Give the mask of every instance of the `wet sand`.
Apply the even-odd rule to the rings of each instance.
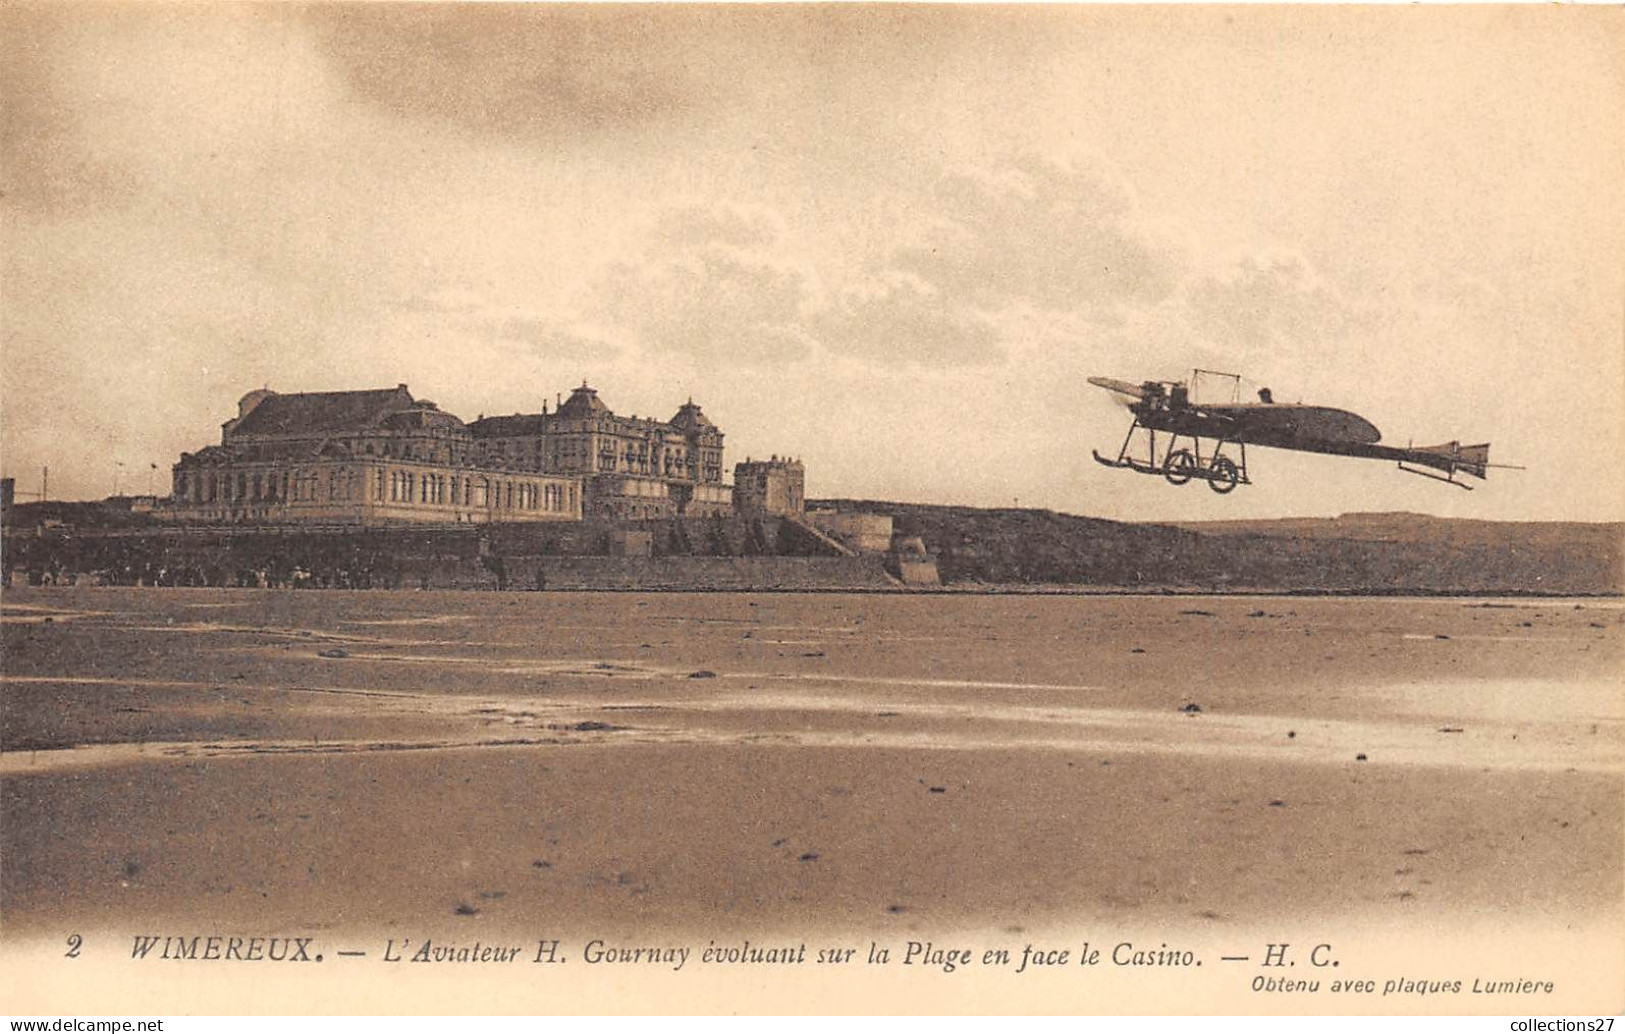
[[[1004,596],[359,593],[226,590],[17,589],[6,592],[0,734],[4,832],[0,916],[9,937],[53,936],[68,928],[441,933],[635,936],[863,930],[866,935],[1114,926],[1222,930],[1291,920],[1403,927],[1495,921],[1557,927],[1624,920],[1625,730],[1625,612],[1618,601]]]

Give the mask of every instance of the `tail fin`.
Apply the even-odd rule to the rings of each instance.
[[[1487,476],[1489,448],[1489,442],[1473,445],[1459,447],[1457,459],[1458,469],[1484,480]]]
[[[1461,471],[1481,479],[1486,479],[1488,465],[1489,443],[1464,446],[1457,442],[1453,441],[1445,444],[1417,448],[1416,452],[1424,452],[1442,457],[1449,461],[1449,473]]]

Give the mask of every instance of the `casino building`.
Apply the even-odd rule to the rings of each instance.
[[[391,389],[285,394],[257,389],[240,399],[237,416],[222,425],[221,444],[183,455],[173,469],[171,515],[182,520],[257,523],[350,523],[580,520],[583,491],[579,479],[493,470],[478,465],[473,437],[462,421],[428,401],[415,399],[404,384]]]
[[[733,505],[732,487],[723,482],[723,435],[690,398],[669,421],[616,415],[585,382],[549,413],[544,402],[542,413],[479,418],[468,426],[474,438],[477,463],[495,469],[579,476],[586,489],[586,516],[622,520],[651,519],[731,513]]]
[[[480,418],[470,424],[411,394],[404,383],[392,389],[284,394],[262,389],[243,395],[236,416],[222,424],[220,444],[182,455],[173,468],[172,497],[164,514],[182,521],[250,523],[334,523],[578,521],[587,516],[623,520],[732,513],[732,488],[723,481],[723,435],[690,399],[669,421],[616,416],[585,383],[551,412]]]

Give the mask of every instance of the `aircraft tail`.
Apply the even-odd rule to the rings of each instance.
[[[1457,442],[1453,441],[1445,444],[1418,448],[1414,451],[1442,457],[1449,462],[1448,474],[1460,471],[1481,479],[1487,477],[1489,442],[1464,446]]]

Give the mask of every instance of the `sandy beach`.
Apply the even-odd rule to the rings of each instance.
[[[5,594],[3,900],[6,939],[56,938],[65,930],[307,932],[378,939],[430,930],[442,937],[700,938],[854,933],[903,939],[979,930],[1011,938],[1050,929],[1172,929],[1210,938],[1270,924],[1459,929],[1486,922],[1556,931],[1621,924],[1625,701],[1618,689],[1625,611],[1613,600],[657,594],[484,594],[30,589]]]
[[[7,593],[5,921],[13,931],[114,917],[369,929],[472,908],[482,924],[528,924],[537,916],[682,927],[725,914],[756,928],[863,922],[1019,925],[1062,915],[1102,918],[1145,911],[1214,921],[1265,914],[1408,914],[1506,906],[1560,913],[1618,906],[1622,711],[1616,685],[1622,611],[1611,602],[1398,600],[816,596],[352,594],[97,590]]]

